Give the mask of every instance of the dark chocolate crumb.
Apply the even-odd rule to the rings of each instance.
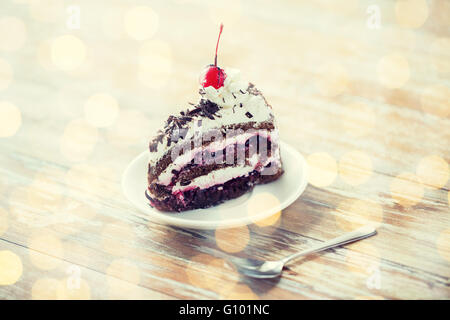
[[[180,181],[180,185],[182,186],[186,186],[190,184],[191,182],[191,180],[184,180],[184,179]]]
[[[253,118],[253,116],[250,112],[246,112],[245,115],[249,118]]]

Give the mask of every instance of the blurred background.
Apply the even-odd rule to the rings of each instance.
[[[447,212],[450,195],[448,186],[450,151],[450,0],[291,0],[275,1],[226,0],[2,0],[0,7],[0,236],[13,242],[53,252],[52,256],[71,256],[79,261],[91,256],[83,243],[108,251],[105,238],[91,239],[92,233],[103,234],[107,224],[140,221],[140,215],[128,217],[123,213],[132,211],[120,191],[121,174],[128,162],[147,147],[149,140],[168,116],[198,101],[198,77],[205,65],[212,63],[220,22],[225,23],[217,58],[220,66],[240,69],[243,77],[256,85],[274,108],[282,138],[306,156],[311,171],[309,192],[305,197],[345,214],[328,216],[329,226],[345,230],[365,220],[395,224],[397,212],[419,205],[424,218],[432,211]],[[428,259],[413,262],[426,269],[448,270],[450,234],[449,218],[414,221],[414,227],[424,232],[418,246],[433,248]],[[52,270],[57,267],[17,252],[11,257],[11,247],[1,257],[18,271],[13,275],[0,268],[0,285],[14,284],[29,269]],[[33,281],[40,275],[27,275],[32,279],[21,286],[0,287],[0,297],[37,297],[46,292],[49,283],[38,283],[32,295]],[[107,270],[110,259],[98,267],[113,273],[125,268],[120,261]],[[93,293],[89,288],[78,294],[82,297],[108,297],[101,292]],[[369,209],[371,216],[355,217],[362,208]],[[388,258],[394,255],[373,247],[377,254]],[[50,229],[57,233],[53,238],[41,239]],[[122,235],[134,237],[126,225]],[[413,250],[405,241],[403,250]],[[256,294],[243,288],[252,298]],[[137,283],[139,279],[133,278],[128,282]]]

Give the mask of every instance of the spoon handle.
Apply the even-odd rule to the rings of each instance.
[[[318,252],[342,245],[359,240],[369,237],[376,234],[376,229],[370,226],[365,226],[345,234],[329,240],[319,244],[309,249],[296,253],[290,255],[280,260],[284,263],[288,263],[287,262],[298,257],[306,255],[312,253]]]

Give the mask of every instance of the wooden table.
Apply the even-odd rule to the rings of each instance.
[[[450,147],[450,3],[445,0],[422,1],[354,0],[340,1],[226,1],[226,6],[201,0],[105,1],[74,1],[70,8],[58,1],[2,0],[0,24],[0,299],[80,298],[85,299],[133,298],[152,299],[411,299],[449,299],[450,255],[449,173]],[[304,194],[268,226],[252,225],[230,230],[199,231],[154,224],[125,199],[120,188],[121,173],[129,162],[146,148],[150,138],[167,116],[197,101],[197,78],[202,66],[212,62],[219,21],[225,22],[218,64],[241,69],[243,76],[257,85],[274,108],[282,138],[307,157],[311,172],[310,182]],[[277,258],[306,248],[368,222],[378,226],[378,236],[294,262],[278,280],[245,280],[223,264],[225,255]]]

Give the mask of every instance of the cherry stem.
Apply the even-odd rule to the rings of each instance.
[[[217,57],[218,47],[220,39],[223,29],[223,25],[221,22],[219,34],[216,46],[215,57],[215,67],[217,67]]]

